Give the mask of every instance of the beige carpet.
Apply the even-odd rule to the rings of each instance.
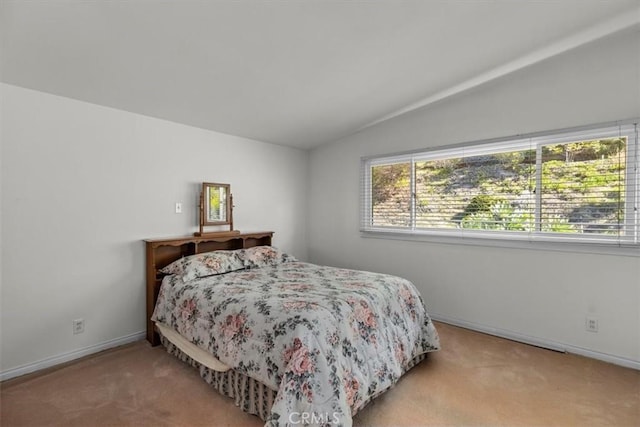
[[[366,407],[353,421],[356,426],[621,426],[640,426],[640,372],[581,357],[553,352],[438,323],[443,349],[412,370],[391,390]],[[92,356],[65,366],[1,383],[0,422],[1,427],[25,426],[261,426],[262,422],[256,417],[245,414],[235,407],[232,400],[219,395],[200,379],[196,371],[166,353],[162,347],[151,348],[146,342],[139,342]]]

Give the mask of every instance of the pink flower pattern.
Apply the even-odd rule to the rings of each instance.
[[[312,410],[319,413],[338,414],[342,424],[348,424],[352,412],[357,410],[369,400],[395,384],[412,359],[423,353],[439,349],[438,337],[417,290],[408,281],[394,276],[325,267],[288,260],[280,252],[275,258],[269,257],[266,249],[255,249],[254,264],[266,260],[277,263],[186,282],[177,275],[167,276],[163,282],[153,319],[171,326],[193,342],[212,353],[223,363],[258,380],[278,392],[272,410],[273,426],[287,419],[287,414]]]
[[[314,368],[314,364],[308,348],[301,343],[300,339],[296,337],[292,346],[286,349],[283,356],[285,363],[288,363],[292,372],[297,375],[300,375],[313,372]]]
[[[343,385],[347,402],[352,407],[354,403],[358,394],[360,384],[350,371],[346,371],[344,375],[343,380]]]
[[[180,315],[184,322],[191,320],[197,313],[197,304],[196,299],[192,298],[183,301],[180,307]]]
[[[303,344],[300,338],[296,337],[290,347],[285,348],[282,356],[283,360],[287,367],[284,374],[290,379],[290,383],[299,385],[301,393],[305,396],[308,402],[313,401],[313,391],[312,386],[308,380],[315,371],[316,367],[314,359],[314,355],[310,352],[309,348]]]
[[[349,297],[347,300],[353,311],[353,320],[354,318],[353,326],[354,332],[358,333],[363,338],[368,340],[375,346],[377,342],[374,331],[377,327],[376,315],[370,307],[366,300]]]
[[[308,310],[314,310],[317,306],[314,302],[304,301],[297,300],[299,301],[287,301],[283,302],[283,308],[287,311],[293,311],[297,310],[299,311],[303,309]]]
[[[312,289],[311,285],[300,283],[284,283],[279,286],[282,290],[289,291],[296,291],[300,292],[305,291]]]
[[[214,270],[220,270],[221,266],[221,261],[218,259],[210,257],[206,257],[205,259],[204,257],[204,265],[208,268]]]
[[[235,355],[239,352],[242,345],[248,338],[252,336],[252,331],[249,326],[247,317],[244,312],[228,314],[219,327],[221,340],[223,344],[223,353],[227,356]]]

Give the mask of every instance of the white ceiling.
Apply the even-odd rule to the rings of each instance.
[[[294,147],[309,148],[338,139],[378,121],[436,101],[580,45],[639,24],[640,20],[640,0],[423,0],[333,1],[329,0],[271,1],[141,1],[25,1],[3,0],[0,5],[1,77],[3,82],[221,132]]]

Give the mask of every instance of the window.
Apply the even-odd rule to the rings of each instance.
[[[361,230],[366,233],[385,233],[507,239],[567,241],[639,246],[639,157],[637,124],[627,124],[533,135],[389,156],[362,158]]]

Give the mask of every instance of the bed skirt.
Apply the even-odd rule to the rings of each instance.
[[[161,342],[168,352],[182,361],[196,368],[204,380],[221,394],[234,399],[236,405],[245,412],[257,416],[266,422],[269,417],[277,392],[256,380],[232,369],[225,372],[215,371],[194,360],[183,352],[160,333]],[[411,360],[403,370],[403,375],[426,358],[427,353],[423,353]],[[389,390],[388,388],[382,392],[371,397],[352,413],[353,416],[379,395]]]

